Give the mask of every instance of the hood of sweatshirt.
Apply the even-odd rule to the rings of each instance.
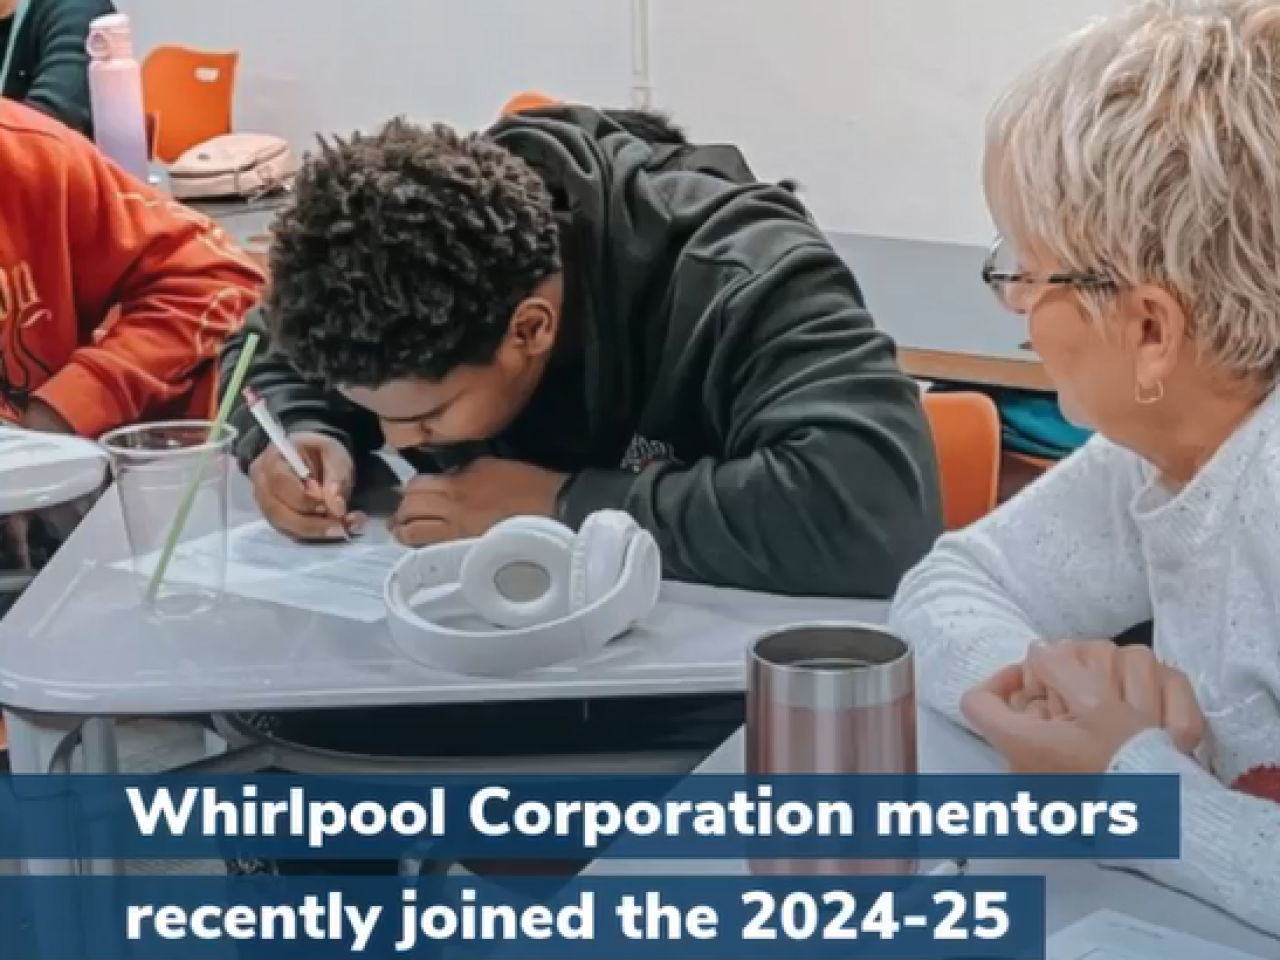
[[[587,407],[592,433],[608,432],[611,419],[627,415],[643,386],[643,358],[654,354],[649,348],[665,340],[665,315],[660,302],[673,263],[685,245],[689,229],[645,174],[670,160],[672,147],[642,141],[605,113],[585,107],[562,107],[507,118],[489,131],[490,137],[529,164],[549,186],[562,219],[562,256],[565,267],[565,310],[571,323],[584,339]]]

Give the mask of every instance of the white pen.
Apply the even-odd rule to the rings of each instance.
[[[250,413],[305,486],[314,484],[314,478],[310,469],[288,437],[283,427],[270,411],[263,398],[250,387],[245,387],[242,393]]]
[[[283,425],[274,417],[263,398],[250,387],[244,387],[242,394],[250,413],[302,483],[309,494],[317,499],[323,500],[323,493],[310,468],[297,449],[289,439]],[[344,528],[344,538],[350,540],[350,533]]]

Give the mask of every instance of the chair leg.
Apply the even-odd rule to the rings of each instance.
[[[4,717],[9,736],[11,769],[16,774],[66,774],[71,772],[71,754],[79,741],[84,718],[60,717],[5,711]],[[82,930],[89,926],[89,905],[74,884],[68,891],[75,901],[71,904],[52,905],[45,896],[25,905],[34,932],[36,949],[44,956],[89,957]],[[84,864],[79,856],[66,856],[54,859],[24,856],[16,868],[23,874],[33,876],[76,876],[84,874]],[[56,778],[23,778],[17,788],[20,814],[25,804],[42,805],[55,798],[45,791],[50,788],[56,793],[63,789]],[[84,848],[82,824],[68,822],[67,828],[80,850]]]

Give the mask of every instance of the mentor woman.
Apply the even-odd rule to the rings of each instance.
[[[893,611],[894,626],[915,645],[924,699],[982,734],[1019,772],[1177,773],[1182,780],[1183,856],[1176,862],[1144,865],[1143,870],[1273,933],[1280,933],[1280,531],[1280,233],[1280,2],[1145,3],[1078,33],[1014,86],[993,112],[984,171],[989,205],[1002,236],[983,275],[998,299],[1025,322],[1068,416],[1098,433],[1082,450],[984,521],[944,539],[903,584]],[[1117,647],[1106,639],[1154,617],[1154,650]]]

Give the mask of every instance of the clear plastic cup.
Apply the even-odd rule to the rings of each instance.
[[[228,481],[236,430],[225,425],[213,436],[214,424],[207,421],[173,421],[119,428],[99,439],[110,456],[134,572],[138,575],[142,601],[162,616],[191,616],[208,610],[223,596],[226,580],[228,511]],[[159,586],[153,595],[152,580],[181,513],[186,510],[185,520]]]

